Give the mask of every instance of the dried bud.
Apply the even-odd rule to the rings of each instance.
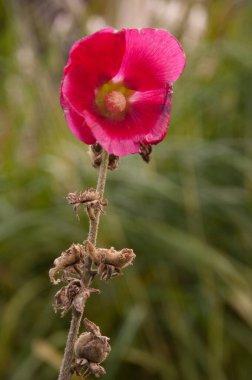
[[[98,272],[102,279],[107,280],[122,273],[121,270],[131,264],[135,258],[135,254],[132,249],[125,248],[117,252],[113,247],[109,248],[111,249],[97,248],[88,240],[84,242],[84,246],[87,254],[91,257],[93,261],[98,267]]]
[[[95,168],[99,168],[101,164],[102,158],[102,148],[100,144],[98,143],[91,145],[89,147],[88,153],[91,160],[92,166]]]
[[[140,144],[140,154],[143,159],[146,163],[149,163],[151,158],[150,156],[152,151],[152,146],[149,144]]]
[[[90,146],[94,154],[98,155],[98,154],[102,153],[102,149],[103,150],[101,145],[98,143],[96,143]]]
[[[111,154],[110,153],[109,158],[108,169],[112,171],[117,169],[119,165],[119,157],[115,155]]]
[[[54,268],[50,268],[49,275],[50,279],[53,284],[57,284],[61,281],[60,279],[56,280],[55,277],[59,272],[64,271],[68,269],[70,273],[73,272],[78,272],[77,264],[78,265],[80,263],[84,263],[84,258],[85,252],[84,247],[80,244],[72,244],[66,251],[62,252],[61,256],[55,259],[54,264]]]
[[[98,143],[95,144],[91,145],[90,144],[88,153],[91,160],[92,166],[95,168],[99,168],[101,164],[102,160],[102,152],[103,150],[100,144]],[[112,171],[116,169],[118,169],[117,168],[119,164],[119,157],[112,154],[109,155],[108,169]]]

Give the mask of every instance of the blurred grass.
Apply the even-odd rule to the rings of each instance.
[[[99,244],[103,246],[132,247],[138,255],[135,263],[125,275],[107,284],[96,284],[102,287],[102,294],[93,296],[88,302],[87,316],[100,324],[103,332],[111,337],[113,350],[106,364],[108,380],[117,378],[177,380],[250,380],[252,375],[252,232],[251,204],[252,172],[251,106],[252,100],[251,1],[218,1],[203,3],[207,14],[207,28],[195,48],[184,25],[175,25],[187,51],[187,68],[175,87],[171,126],[166,141],[154,148],[152,161],[148,166],[137,156],[124,157],[117,171],[110,174],[106,192],[110,204],[101,223]],[[57,368],[64,345],[70,317],[63,320],[53,313],[51,303],[54,291],[49,283],[47,273],[55,257],[72,243],[85,239],[88,227],[85,216],[78,222],[64,199],[67,192],[82,189],[95,184],[97,173],[90,167],[85,146],[74,139],[67,129],[58,101],[58,88],[68,49],[72,42],[87,32],[89,23],[95,17],[104,17],[106,22],[116,25],[116,2],[112,0],[106,3],[95,0],[88,2],[24,1],[6,1],[0,0],[0,70],[1,74],[0,91],[0,147],[1,163],[0,186],[0,259],[1,306],[0,325],[0,378],[12,380],[48,380],[57,378]],[[170,29],[169,24],[158,25]],[[188,2],[190,8],[196,2]]]

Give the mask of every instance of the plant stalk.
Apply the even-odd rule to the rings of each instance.
[[[63,358],[58,379],[59,380],[70,380],[71,376],[71,368],[74,350],[74,345],[79,332],[80,324],[84,313],[85,303],[84,305],[82,313],[78,313],[75,309],[72,313],[72,318],[69,331]],[[103,151],[102,156],[102,160],[99,172],[98,180],[96,189],[99,194],[99,199],[102,200],[104,193],[106,181],[108,168],[109,154],[105,151]],[[96,243],[99,225],[101,210],[98,208],[95,214],[95,218],[89,220],[89,228],[88,239],[94,246]],[[86,265],[86,272],[83,279],[84,285],[89,288],[93,277],[91,272],[92,262],[91,258],[88,258]]]

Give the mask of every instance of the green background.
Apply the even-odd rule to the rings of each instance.
[[[97,172],[90,165],[86,146],[74,138],[67,128],[58,100],[61,76],[71,44],[77,39],[107,24],[118,27],[150,26],[167,28],[179,38],[187,54],[187,68],[175,86],[170,129],[165,141],[154,148],[151,164],[145,164],[138,155],[123,157],[118,170],[109,174],[106,191],[109,204],[101,222],[98,245],[102,247],[133,248],[137,256],[134,265],[125,270],[125,275],[107,283],[96,281],[94,285],[102,289],[101,295],[93,295],[87,303],[86,316],[100,325],[103,333],[111,337],[112,352],[105,364],[108,373],[103,379],[188,380],[250,380],[252,376],[252,221],[251,217],[252,183],[252,141],[251,136],[252,96],[251,1],[170,1],[160,0],[56,1],[0,0],[0,7],[0,222],[0,378],[11,380],[56,380],[71,315],[62,319],[53,312],[51,305],[56,288],[49,283],[48,272],[54,259],[73,242],[81,242],[86,238],[88,229],[87,218],[81,211],[79,222],[65,199],[66,193],[96,185]]]

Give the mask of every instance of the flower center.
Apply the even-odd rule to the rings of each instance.
[[[114,120],[123,120],[130,106],[129,98],[134,94],[134,91],[128,88],[122,83],[113,83],[113,80],[105,83],[100,87],[96,90],[95,97],[95,103],[97,111],[106,118]]]
[[[126,98],[125,97],[122,92],[116,91],[112,91],[108,93],[107,93],[104,99],[106,110],[112,114],[118,114],[124,112],[126,108],[127,104]]]

